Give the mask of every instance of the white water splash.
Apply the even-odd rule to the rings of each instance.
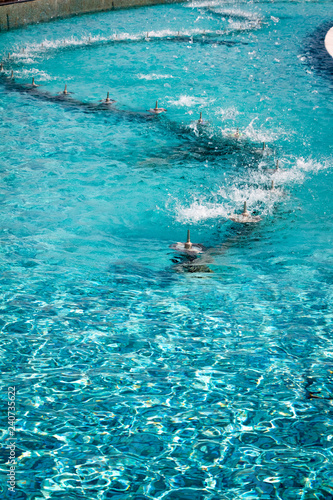
[[[204,0],[200,1],[194,1],[187,3],[186,7],[191,8],[205,8],[209,7],[222,6],[224,2],[220,0]]]
[[[198,34],[202,34],[204,33],[202,29],[197,28],[195,29],[182,29],[178,31],[169,29],[154,31],[150,31],[148,32],[149,38],[161,38],[161,39],[169,37],[186,36],[190,36]],[[204,32],[208,33],[212,33],[211,29]],[[145,36],[147,35],[146,33]]]
[[[227,219],[232,213],[241,213],[244,201],[247,201],[247,207],[249,211],[260,210],[261,215],[266,215],[272,213],[275,204],[283,197],[285,197],[284,191],[280,188],[271,190],[269,186],[263,187],[255,187],[247,184],[242,186],[238,186],[232,185],[227,188],[221,187],[215,195],[218,201],[212,202],[201,198],[192,202],[190,206],[185,206],[178,202],[176,205],[176,221],[183,223],[193,223],[216,218],[223,218]]]
[[[230,179],[228,185],[221,186],[216,193],[210,194],[210,200],[201,196],[194,197],[194,201],[188,206],[182,204],[179,200],[175,200],[176,221],[183,223],[195,223],[209,219],[228,218],[231,213],[241,213],[244,201],[247,201],[247,207],[249,211],[258,210],[262,216],[272,214],[275,206],[288,196],[286,190],[289,185],[303,183],[309,173],[316,173],[332,166],[328,161],[321,163],[308,159],[300,158],[294,159],[286,158],[281,160],[279,170],[269,169],[265,163],[256,171],[246,169],[238,178]],[[274,189],[270,188],[274,180]],[[212,195],[215,201],[211,201]]]
[[[213,8],[208,8],[209,11],[216,14],[220,15],[224,17],[229,17],[233,18],[244,19],[257,22],[261,22],[262,20],[262,16],[261,16],[257,13],[252,12],[244,11],[240,9],[233,9],[217,8],[219,9]]]
[[[164,74],[157,74],[153,73],[147,75],[141,74],[137,75],[137,79],[152,80],[167,79],[171,79],[175,77],[172,75],[167,74],[163,75]]]
[[[15,77],[20,78],[24,78],[29,76],[38,78],[39,81],[50,81],[56,79],[47,73],[47,72],[39,70],[35,68],[33,68],[29,69],[15,70]]]
[[[211,5],[205,7],[206,11],[213,15],[218,16],[224,21],[228,21],[228,32],[233,31],[246,31],[260,28],[263,18],[259,13],[255,12],[251,12],[242,10],[238,8],[217,8]]]
[[[22,62],[34,62],[36,58],[45,56],[50,52],[70,48],[98,45],[103,43],[114,42],[114,43],[128,41],[148,41],[152,39],[175,38],[179,36],[188,36],[190,37],[195,35],[215,33],[215,31],[198,29],[187,29],[178,31],[167,29],[163,30],[135,33],[133,34],[127,33],[114,33],[108,36],[96,35],[85,35],[81,38],[71,37],[55,40],[50,40],[46,39],[39,43],[31,43],[21,48],[17,47],[11,54],[12,58]]]
[[[233,120],[241,113],[234,107],[227,108],[225,109],[221,107],[216,109],[215,113],[217,116],[221,116],[223,122],[224,121],[229,120]]]
[[[260,143],[266,142],[267,143],[271,143],[277,140],[287,134],[283,129],[273,130],[268,130],[261,126],[259,128],[255,128],[254,124],[258,119],[258,117],[255,117],[246,128],[239,130],[240,134],[240,140],[248,139],[253,142]],[[235,133],[235,129],[223,129],[221,131],[223,136],[229,136]]]
[[[227,30],[230,32],[231,31],[239,31],[239,32],[251,30],[260,28],[261,24],[260,20],[256,21],[240,21],[229,19],[228,23],[231,30]]]
[[[214,100],[212,99],[205,98],[201,97],[197,97],[191,96],[183,95],[177,100],[169,100],[168,103],[174,106],[179,107],[188,107],[197,106],[201,107],[210,103],[214,102]]]
[[[227,218],[230,211],[226,205],[210,203],[203,201],[195,201],[188,207],[183,206],[179,203],[177,203],[176,208],[176,220],[181,223],[196,222],[213,218]]]

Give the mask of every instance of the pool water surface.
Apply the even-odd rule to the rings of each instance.
[[[333,499],[333,382],[332,159],[333,70],[322,40],[333,21],[333,5],[330,0],[228,2],[211,0],[86,15],[1,33],[0,45],[4,70],[0,74],[1,153],[0,157],[1,243],[1,373],[4,410],[1,414],[1,490],[4,498],[35,500],[49,499],[130,500],[292,500]],[[8,450],[7,387],[16,387],[16,492],[8,491]],[[185,241],[188,228],[193,242],[204,246],[204,252],[196,258],[174,251],[169,245]],[[262,217],[259,223],[240,224],[229,220],[230,213],[242,213],[244,200],[250,213]],[[168,111],[157,116],[148,112],[156,103]],[[108,91],[115,104],[102,104]],[[72,94],[63,96],[64,84]],[[40,87],[31,88],[32,77]],[[199,125],[200,111],[205,122]]]

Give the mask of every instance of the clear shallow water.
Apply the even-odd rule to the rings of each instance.
[[[0,44],[5,70],[0,84],[1,148],[2,303],[1,370],[3,394],[15,384],[17,392],[17,491],[10,497],[29,499],[247,499],[330,499],[333,493],[332,442],[333,438],[332,399],[333,395],[331,194],[332,170],[332,81],[319,40],[332,19],[331,1],[252,3],[201,2],[84,16],[1,34]],[[184,239],[190,227],[193,241],[206,245],[208,251],[194,263],[182,260],[168,246]],[[241,210],[244,199],[251,210],[262,215],[261,223],[246,229],[227,220],[228,213]],[[109,92],[117,100],[115,113],[79,104],[96,103]],[[67,84],[75,104],[50,99]],[[166,115],[148,118],[146,112],[156,101],[168,110]],[[2,448],[2,486],[5,499],[8,450]],[[33,76],[42,85],[34,95],[23,91]],[[209,123],[202,131],[195,125],[201,111]],[[265,140],[273,154],[263,157],[257,151]],[[8,437],[5,413],[2,427],[2,445]],[[242,134],[239,142],[229,136],[238,126]],[[14,69],[15,85],[3,78]],[[276,158],[281,165],[274,173]],[[272,178],[276,189],[270,192]]]

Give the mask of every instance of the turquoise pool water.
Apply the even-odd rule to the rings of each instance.
[[[333,86],[331,62],[322,47],[325,30],[333,24],[332,1],[221,2],[205,1],[83,16],[0,34],[4,70],[0,76],[1,152],[1,370],[3,402],[1,444],[1,486],[4,499],[174,500],[333,499],[332,207],[332,136]],[[8,491],[7,388],[16,387],[16,492]],[[168,248],[175,242],[184,241],[189,228],[192,241],[206,246],[205,253],[193,260]],[[258,224],[236,224],[227,218],[233,212],[240,213],[245,200],[249,210],[263,218]],[[146,112],[157,100],[166,113],[155,117]],[[111,108],[97,102],[108,93],[117,101]],[[73,93],[66,98],[57,95],[66,85]],[[42,86],[30,91],[31,77]],[[201,111],[207,124],[196,124]],[[259,151],[265,141],[268,155]],[[241,137],[232,137],[238,126]]]

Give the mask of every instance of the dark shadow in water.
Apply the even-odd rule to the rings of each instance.
[[[2,84],[6,90],[11,92],[14,91],[29,97],[46,102],[57,103],[66,109],[80,110],[87,113],[112,113],[112,115],[127,119],[146,122],[147,121],[152,121],[157,117],[147,112],[133,111],[120,109],[115,107],[114,104],[94,103],[84,102],[74,98],[70,92],[66,95],[61,92],[61,93],[54,95],[49,92],[41,90],[39,87],[17,83],[15,79],[0,75],[0,84]]]
[[[203,132],[197,135],[187,127],[179,127],[174,131],[182,141],[182,145],[169,150],[169,155],[176,159],[181,159],[187,162],[195,161],[204,163],[209,161],[211,167],[216,162],[220,162],[221,160],[228,161],[229,168],[235,169],[239,166],[246,167],[257,167],[262,158],[259,148],[255,148],[253,144],[249,141],[244,140],[240,141],[232,137],[223,137]]]
[[[174,252],[171,260],[174,265],[170,268],[177,273],[196,273],[200,274],[207,273],[214,273],[214,270],[211,269],[210,265],[214,265],[214,256],[221,256],[228,252],[230,248],[247,246],[253,239],[253,233],[259,232],[259,239],[262,232],[258,223],[231,223],[226,220],[225,222],[227,226],[222,237],[221,243],[205,249],[203,253],[197,256],[179,252]]]
[[[47,102],[56,103],[67,109],[82,111],[86,113],[112,114],[114,120],[120,120],[133,121],[144,124],[152,124],[173,136],[178,138],[181,143],[177,148],[158,151],[158,157],[161,158],[161,152],[167,158],[200,161],[219,161],[223,158],[230,159],[230,163],[233,167],[237,166],[256,167],[263,156],[250,141],[238,140],[233,137],[222,137],[215,134],[210,127],[198,126],[192,128],[188,125],[171,121],[165,116],[155,115],[145,111],[136,111],[121,109],[112,104],[82,102],[69,94],[65,95],[61,93],[54,95],[37,87],[16,82],[14,78],[10,78],[0,73],[0,83],[9,92],[17,92],[27,97]]]
[[[304,46],[308,64],[314,68],[317,72],[324,76],[328,78],[332,81],[333,75],[333,59],[326,50],[324,41],[326,35],[329,30],[333,25],[333,20],[325,22],[318,27],[315,31],[310,33],[305,39]]]

